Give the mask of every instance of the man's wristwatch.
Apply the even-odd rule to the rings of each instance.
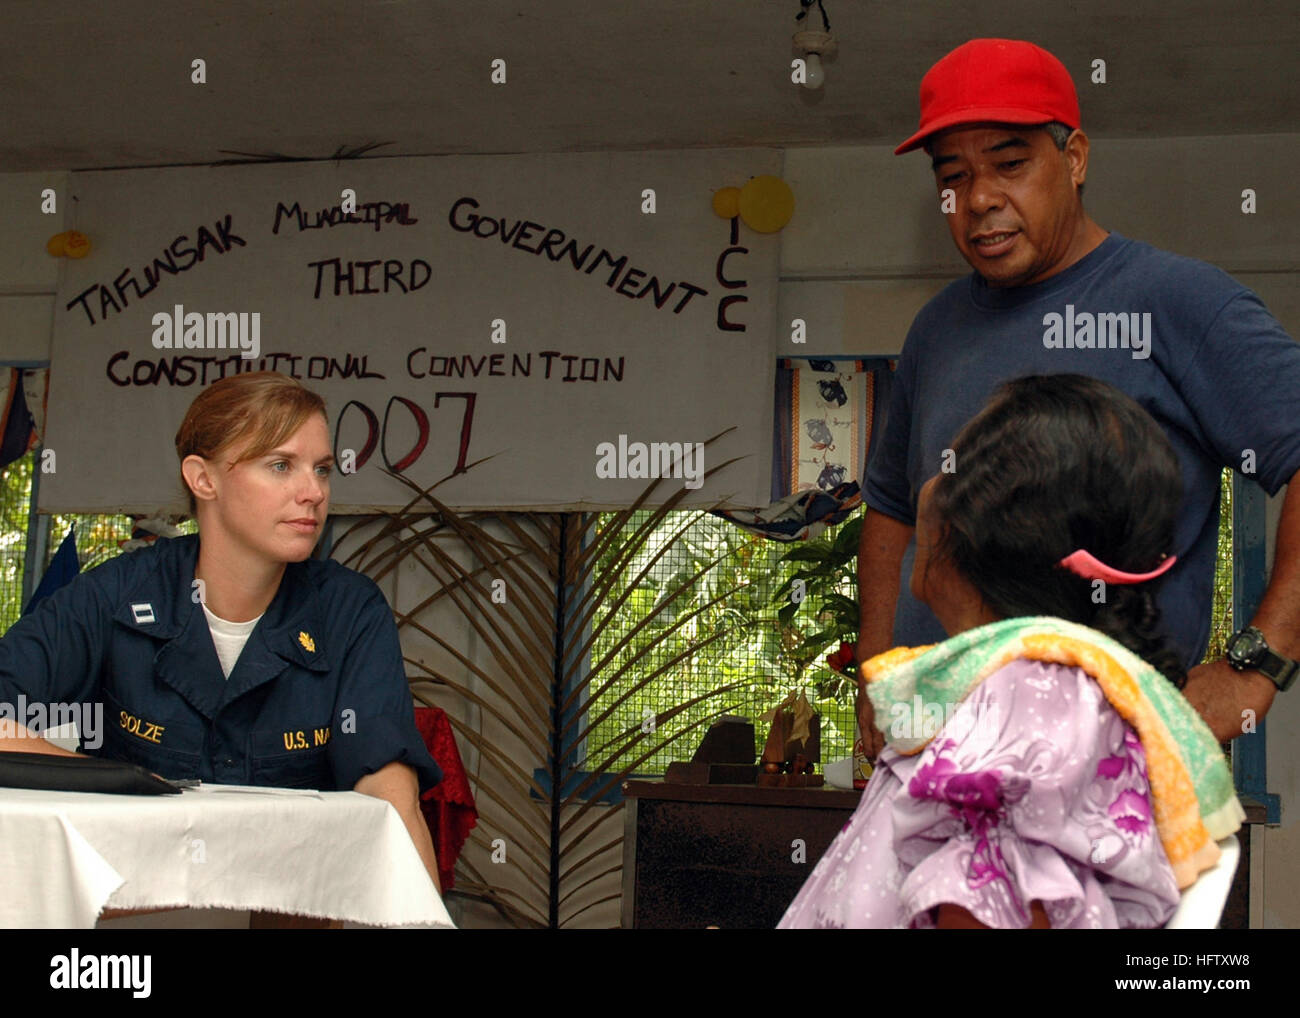
[[[1257,669],[1272,681],[1281,692],[1288,689],[1295,681],[1300,669],[1300,664],[1271,650],[1260,630],[1252,626],[1247,626],[1232,635],[1228,640],[1226,656],[1228,662],[1235,670],[1242,671],[1248,668]]]

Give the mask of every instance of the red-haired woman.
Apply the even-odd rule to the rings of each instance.
[[[200,532],[122,555],[80,576],[41,603],[0,638],[0,702],[103,705],[102,731],[81,731],[83,748],[97,755],[138,763],[165,777],[206,782],[353,790],[385,799],[397,808],[436,886],[439,880],[432,842],[418,806],[418,794],[442,778],[418,735],[392,612],[375,582],[332,561],[310,559],[328,515],[332,458],[324,402],[296,381],[276,372],[238,374],[210,385],[194,400],[175,438],[181,475]],[[13,720],[0,719],[0,750],[67,753]]]

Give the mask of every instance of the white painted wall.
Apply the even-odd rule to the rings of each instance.
[[[0,246],[0,359],[28,361],[48,359],[53,320],[53,298],[63,260],[50,257],[44,248],[48,239],[66,228],[72,214],[65,203],[67,174],[61,173],[0,174],[0,217],[6,242]],[[60,204],[55,215],[41,213],[41,191],[46,188],[55,188]]]

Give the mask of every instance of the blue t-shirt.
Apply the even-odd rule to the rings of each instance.
[[[1003,380],[1027,374],[1080,373],[1104,380],[1130,395],[1160,423],[1179,458],[1184,478],[1184,497],[1172,550],[1180,560],[1166,575],[1157,598],[1166,630],[1189,668],[1203,657],[1209,636],[1222,467],[1242,469],[1247,450],[1254,450],[1254,478],[1272,496],[1300,469],[1300,418],[1293,402],[1300,391],[1300,350],[1255,294],[1216,267],[1113,234],[1067,270],[1032,286],[996,289],[974,273],[947,286],[917,314],[903,346],[883,433],[868,469],[865,498],[869,507],[914,526],[918,489],[940,469],[942,452]],[[912,596],[908,586],[915,550],[914,539],[904,555],[894,633],[895,644],[918,645],[947,638],[931,610]]]

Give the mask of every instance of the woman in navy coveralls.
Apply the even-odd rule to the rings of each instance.
[[[182,474],[201,535],[157,540],[153,546],[118,557],[82,575],[44,600],[0,639],[0,703],[80,704],[102,709],[102,732],[82,731],[83,747],[96,755],[139,763],[167,778],[197,778],[205,782],[353,790],[390,801],[402,818],[435,885],[439,884],[433,845],[418,804],[419,793],[442,779],[418,734],[392,612],[375,582],[334,562],[310,558],[328,515],[332,453],[324,402],[296,381],[273,371],[222,378],[195,398],[175,438]],[[0,717],[0,750],[67,754],[10,718]]]

